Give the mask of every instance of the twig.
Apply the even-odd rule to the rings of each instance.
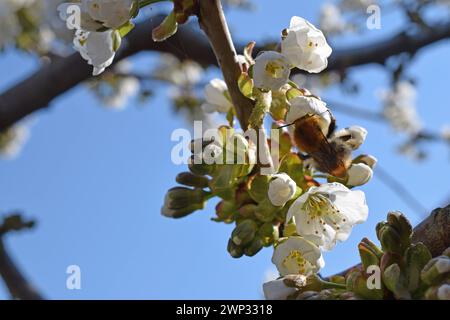
[[[235,107],[238,119],[243,129],[247,129],[249,117],[253,108],[253,102],[242,94],[238,86],[238,79],[242,71],[239,63],[237,59],[237,55],[226,20],[220,0],[203,0],[199,2],[200,11],[199,14],[199,23],[209,40],[219,63],[232,100]]]

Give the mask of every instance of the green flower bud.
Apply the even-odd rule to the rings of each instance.
[[[254,202],[250,196],[245,185],[246,184],[241,184],[236,191],[235,196],[235,202],[240,206],[248,204],[253,204]]]
[[[235,174],[236,166],[234,165],[221,165],[216,167],[214,178],[209,181],[209,186],[213,193],[222,198],[226,200],[234,201],[235,197],[236,185],[235,186],[236,178]]]
[[[243,249],[235,244],[232,240],[233,239],[229,239],[228,243],[227,250],[233,258],[241,258],[244,253]]]
[[[281,208],[275,206],[271,203],[269,199],[265,198],[262,202],[259,203],[257,208],[255,212],[255,217],[259,220],[263,222],[270,222],[275,218],[276,214],[276,212]]]
[[[237,209],[235,203],[231,201],[220,201],[216,206],[216,212],[217,218],[212,218],[213,221],[221,222],[230,223],[234,221],[236,217],[236,213]]]
[[[268,222],[269,223],[265,223],[259,228],[258,233],[259,237],[263,240],[263,245],[267,247],[271,245],[279,239],[279,230],[278,226],[273,225],[272,223]]]
[[[401,262],[402,258],[399,254],[389,252],[385,252],[381,258],[380,263],[380,268],[383,273],[390,265],[397,263],[398,264]]]
[[[397,299],[411,299],[411,295],[406,288],[405,284],[405,280],[401,272],[399,265],[395,263],[386,268],[382,275],[383,282],[386,287],[392,292]]]
[[[379,300],[383,299],[384,293],[382,289],[369,289],[367,282],[367,278],[362,270],[355,268],[347,273],[346,278],[346,286],[347,290],[353,292],[358,296],[365,299]]]
[[[377,235],[380,242],[384,251],[387,252],[402,254],[402,249],[400,237],[398,233],[393,227],[386,223],[380,223],[383,224],[380,228],[379,226],[380,224],[377,225]]]
[[[176,177],[176,181],[181,184],[184,185],[193,187],[204,188],[208,187],[209,178],[205,177],[206,176],[194,174],[190,172],[181,172],[183,173],[179,173]]]
[[[249,193],[252,199],[257,202],[260,202],[267,198],[268,192],[269,183],[271,178],[270,176],[262,175],[256,175],[251,181],[249,187]]]
[[[199,154],[202,153],[204,148],[208,145],[214,141],[215,140],[194,139],[196,140],[191,140],[191,142],[189,146],[191,153],[195,154]]]
[[[262,249],[264,244],[261,238],[257,237],[255,237],[247,247],[245,247],[244,251],[245,255],[249,256],[250,257],[255,255]]]
[[[163,206],[161,210],[161,214],[167,217],[174,218],[181,218],[186,216],[196,211],[204,208],[204,204],[192,204],[185,207],[176,209],[171,209],[165,206]]]
[[[424,267],[421,272],[421,278],[426,284],[431,285],[440,283],[446,279],[450,278],[450,258],[447,256],[439,256],[430,260]]]
[[[390,212],[387,217],[387,221],[389,225],[396,229],[400,237],[401,241],[402,248],[405,249],[411,244],[412,228],[412,227],[407,218],[400,212]]]
[[[235,228],[232,233],[231,238],[234,243],[239,246],[244,246],[249,243],[253,240],[258,229],[258,226],[253,220],[247,219],[239,223]]]
[[[203,206],[205,201],[205,197],[207,193],[201,189],[192,189],[184,187],[175,187],[168,190],[165,197],[164,202],[164,206],[170,209],[181,209],[189,206],[193,204],[198,204]]]
[[[253,204],[247,204],[238,209],[239,215],[245,218],[251,218],[253,217],[257,207],[257,205]]]
[[[410,292],[414,292],[419,289],[420,284],[421,280],[421,272],[424,267],[427,263],[432,257],[429,251],[426,246],[421,243],[411,245],[406,251],[405,256],[406,261],[405,266],[405,273],[408,285],[408,289]]]
[[[361,259],[361,261],[365,270],[367,270],[368,267],[372,265],[379,265],[380,260],[378,256],[377,255],[368,244],[364,242],[360,242],[358,245],[358,248]]]
[[[194,174],[203,176],[204,175],[212,175],[216,166],[213,164],[208,164],[204,163],[202,159],[202,155],[201,154],[199,155],[193,155],[189,158],[188,167],[190,171]]]

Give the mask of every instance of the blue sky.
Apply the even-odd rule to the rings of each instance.
[[[232,259],[226,251],[226,243],[233,227],[212,222],[214,203],[209,204],[207,209],[180,220],[169,220],[159,214],[165,191],[175,185],[174,176],[187,168],[171,164],[170,153],[174,143],[169,140],[172,130],[187,126],[184,120],[173,115],[164,89],[143,106],[132,102],[123,112],[112,112],[101,107],[95,99],[82,85],[53,101],[50,108],[36,115],[31,136],[22,153],[15,161],[0,161],[0,212],[19,209],[39,221],[34,231],[11,235],[6,240],[11,253],[28,278],[49,298],[72,299],[244,299],[261,298],[261,285],[266,271],[271,267],[271,249],[265,249],[253,258]],[[370,132],[362,149],[375,155],[383,167],[396,177],[429,209],[442,205],[449,197],[448,182],[450,165],[448,147],[442,144],[428,145],[429,158],[419,164],[395,153],[395,146],[403,139],[386,125],[365,121],[336,113],[339,126],[358,124],[366,127]],[[436,131],[449,120],[447,72],[450,68],[450,45],[442,41],[418,55],[407,74],[418,77],[418,111],[428,128]],[[232,11],[228,16],[235,39],[245,41],[254,39],[258,41],[276,37],[281,29],[286,28],[293,13],[317,22],[319,1],[279,1],[259,0],[256,12]],[[350,239],[325,255],[326,263],[324,275],[339,271],[358,261],[356,245],[364,235],[376,240],[373,227],[384,218],[389,210],[403,210],[414,224],[422,219],[375,177],[368,185],[364,186],[370,210],[368,222],[355,228]],[[361,85],[360,94],[348,97],[335,88],[327,92],[326,97],[376,110],[381,106],[374,93],[388,84],[389,76],[380,66],[365,66],[352,73],[352,79]],[[5,88],[37,69],[37,61],[29,55],[9,51],[0,58],[0,88]],[[346,44],[366,43],[389,34],[399,26],[399,19],[391,14],[382,15],[382,29],[368,32],[364,37],[356,36],[345,40]],[[82,290],[66,290],[66,267],[73,264],[80,265],[82,274]],[[141,56],[134,58],[137,67],[147,69],[154,59]],[[7,292],[0,287],[0,298],[7,298]]]

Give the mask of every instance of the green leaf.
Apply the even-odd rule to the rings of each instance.
[[[160,42],[165,40],[170,37],[176,33],[178,27],[178,23],[176,21],[175,13],[172,11],[163,21],[159,26],[153,29],[152,33],[152,37],[155,42]]]
[[[118,29],[119,33],[122,38],[126,36],[135,26],[131,21],[128,21],[127,23],[123,25]]]
[[[256,42],[252,41],[248,43],[244,49],[243,54],[247,61],[251,63],[254,63],[254,60],[252,56],[253,50],[256,44]]]
[[[250,78],[247,72],[242,72],[238,79],[238,85],[240,90],[243,95],[249,98],[253,97],[252,96],[254,84],[253,79]]]

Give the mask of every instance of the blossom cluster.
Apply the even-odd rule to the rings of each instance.
[[[308,21],[300,17],[293,17],[289,27],[282,32],[280,51],[262,51],[254,59],[252,52],[255,43],[250,43],[245,49],[243,54],[236,57],[243,70],[238,82],[241,93],[254,102],[254,107],[249,119],[249,130],[239,134],[232,126],[236,112],[226,83],[220,79],[213,79],[205,87],[205,101],[201,108],[206,112],[225,113],[231,125],[219,127],[217,136],[213,139],[194,140],[191,145],[192,156],[189,166],[190,171],[179,175],[176,180],[184,187],[176,187],[168,191],[161,214],[169,217],[180,218],[204,207],[205,203],[214,196],[222,199],[216,207],[215,221],[236,224],[229,240],[227,249],[232,257],[253,256],[263,248],[273,246],[274,250],[272,261],[276,266],[281,277],[301,279],[316,275],[324,265],[322,251],[332,250],[337,242],[345,241],[349,236],[353,227],[367,220],[368,210],[364,192],[352,189],[370,181],[377,159],[369,155],[352,156],[352,152],[362,145],[367,135],[367,130],[357,125],[335,130],[335,118],[326,103],[306,89],[300,87],[290,80],[291,70],[296,68],[312,73],[318,73],[325,69],[332,51],[323,33]],[[279,294],[278,289],[281,279],[264,285],[266,296],[272,298]],[[266,116],[270,116],[273,121],[270,139],[264,127]],[[252,139],[250,132],[259,131],[258,139]],[[318,181],[322,178],[327,179],[322,184]],[[278,153],[271,153],[277,147]],[[264,166],[268,171],[263,173]]]

